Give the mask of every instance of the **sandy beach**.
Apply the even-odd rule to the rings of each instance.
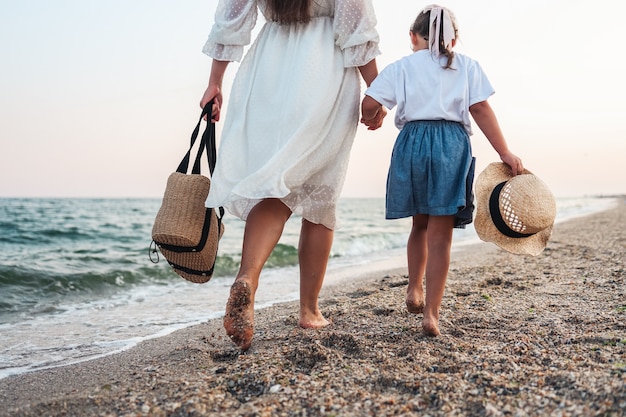
[[[421,315],[408,314],[403,304],[407,281],[405,264],[382,273],[378,270],[322,289],[320,306],[333,325],[321,330],[304,330],[297,327],[298,303],[287,303],[256,311],[255,336],[251,350],[242,355],[226,337],[220,318],[145,342],[125,352],[69,366],[8,377],[0,380],[0,416],[371,416],[394,415],[463,416],[626,416],[626,281],[623,261],[626,250],[626,200],[622,199],[616,208],[557,224],[546,250],[537,257],[512,255],[488,243],[473,244],[454,251],[441,313],[441,337],[425,337],[421,331]]]

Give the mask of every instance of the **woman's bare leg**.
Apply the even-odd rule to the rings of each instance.
[[[333,230],[327,228],[320,224],[315,224],[303,219],[302,223],[300,239],[298,253],[299,253],[300,275],[300,316],[299,325],[304,328],[320,328],[328,325],[329,323],[320,312],[318,304],[318,297],[321,290],[332,245],[334,234]]]
[[[281,236],[286,222],[291,215],[291,211],[279,199],[268,199],[260,202],[252,209],[247,219],[244,233],[241,263],[237,277],[231,288],[224,318],[224,326],[229,337],[243,351],[249,349],[252,341],[254,329],[254,297],[257,289],[262,268]]]
[[[425,272],[428,253],[427,238],[428,215],[417,215],[413,217],[413,223],[407,246],[408,271],[409,275],[409,283],[407,289],[406,301],[407,311],[414,314],[419,314],[423,313],[424,305],[424,298],[423,279]]]
[[[436,336],[440,334],[439,327],[439,312],[445,288],[450,261],[450,254],[454,221],[454,216],[430,216],[428,220],[427,238],[428,244],[428,258],[426,268],[426,292],[424,312],[422,326],[425,334],[431,336]]]

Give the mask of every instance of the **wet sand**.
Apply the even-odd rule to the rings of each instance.
[[[408,314],[404,302],[407,283],[405,264],[384,272],[374,271],[323,288],[320,306],[333,325],[320,330],[299,329],[297,301],[257,310],[253,344],[247,354],[241,354],[227,337],[219,319],[146,341],[126,352],[74,365],[8,377],[0,380],[0,416],[198,416],[202,415],[265,416],[378,416],[382,415],[477,416],[626,416],[626,282],[624,266],[626,247],[626,206],[624,198],[615,209],[557,224],[546,250],[537,257],[511,255],[488,243],[472,244],[454,252],[442,308],[439,337],[426,337],[421,332],[421,315]]]

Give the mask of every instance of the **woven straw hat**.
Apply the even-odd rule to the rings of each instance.
[[[494,243],[503,249],[512,253],[519,254],[538,255],[543,251],[551,234],[556,214],[556,203],[553,195],[546,185],[537,177],[528,170],[524,170],[522,174],[513,177],[510,167],[503,163],[492,163],[477,177],[476,188],[477,211],[475,221],[475,229],[480,238],[485,241]]]

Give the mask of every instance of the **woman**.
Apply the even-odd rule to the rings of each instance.
[[[223,325],[232,341],[244,352],[251,346],[254,326],[254,299],[262,267],[280,238],[286,221],[294,212],[302,217],[299,247],[300,281],[300,326],[304,328],[320,328],[330,324],[318,308],[318,296],[322,286],[336,225],[335,212],[359,118],[360,83],[359,72],[368,86],[378,74],[375,58],[379,53],[376,21],[371,0],[219,0],[215,22],[203,51],[213,59],[209,83],[200,103],[201,107],[214,98],[212,117],[217,122],[221,113],[223,77],[229,62],[240,60],[260,10],[267,21],[243,60],[235,78],[230,96],[228,113],[223,127],[218,158],[207,203],[209,207],[223,206],[232,214],[246,221],[240,269],[231,290]]]

